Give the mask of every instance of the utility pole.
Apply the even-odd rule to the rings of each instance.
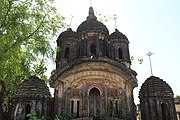
[[[150,68],[152,77],[153,75],[152,68],[151,59],[151,55],[155,53],[148,52],[147,55],[149,56]]]

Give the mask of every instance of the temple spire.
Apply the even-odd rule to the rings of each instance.
[[[152,68],[151,59],[151,55],[155,53],[148,52],[147,55],[149,56],[150,68],[151,72],[151,76],[153,76]]]
[[[89,14],[87,18],[87,20],[90,20],[95,19],[96,21],[97,18],[94,14],[94,12],[93,7],[90,7],[89,10]]]
[[[70,24],[69,23],[69,28],[71,28],[72,21],[73,17],[73,15],[71,15]]]

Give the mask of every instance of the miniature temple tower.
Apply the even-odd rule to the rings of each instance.
[[[177,118],[174,101],[173,95],[174,96],[173,92],[171,88],[166,82],[159,78],[154,76],[151,76],[144,82],[141,88],[139,93],[140,103],[141,119],[144,120],[177,120]]]

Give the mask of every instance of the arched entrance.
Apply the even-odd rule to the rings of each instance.
[[[100,98],[100,91],[96,88],[95,87],[91,89],[89,93],[89,116],[92,117],[96,117],[100,116],[100,105],[101,107]]]
[[[25,105],[25,120],[30,120],[28,119],[31,118],[26,115],[30,114],[31,110],[30,112],[31,108],[30,104],[26,104],[28,105]]]
[[[91,42],[90,45],[90,54],[91,56],[95,56],[96,54],[96,46],[95,42]]]

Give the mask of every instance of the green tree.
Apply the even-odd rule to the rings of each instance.
[[[118,115],[119,113],[119,118],[127,120],[133,120],[134,115],[133,117],[133,111],[132,113],[133,109],[131,109],[133,108],[129,109],[127,103],[124,101],[122,101],[120,105],[120,109]]]
[[[11,105],[11,99],[16,90],[18,85],[25,79],[31,75],[37,75],[42,78],[46,80],[46,76],[44,74],[46,70],[46,60],[50,58],[51,60],[54,56],[56,51],[53,48],[51,44],[53,43],[53,37],[55,37],[57,32],[61,28],[65,26],[63,22],[63,17],[58,13],[56,9],[53,5],[54,0],[0,0],[0,78],[5,82],[6,86],[6,90],[4,95],[4,99],[3,106],[5,112],[9,112],[8,111]]]
[[[175,99],[176,98],[180,98],[180,95],[176,95]]]

